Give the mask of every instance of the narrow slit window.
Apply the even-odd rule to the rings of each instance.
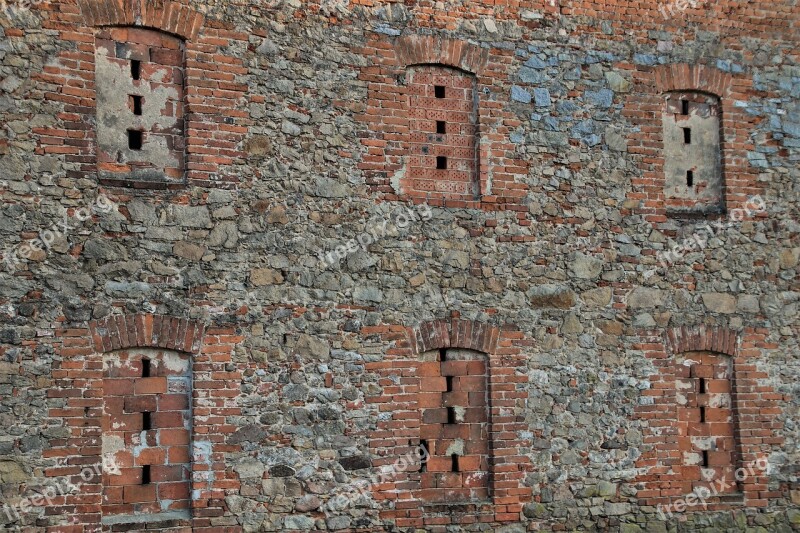
[[[689,113],[689,102],[686,100],[681,100],[681,114],[685,116],[690,114]]]
[[[440,349],[439,352],[439,361],[442,362],[446,361],[446,350],[444,349]]]
[[[688,170],[686,174],[686,183],[688,187],[692,187],[694,183],[694,173],[692,170]]]
[[[702,466],[704,467],[708,467],[709,465],[709,454],[707,450],[703,450],[702,455]]]
[[[150,377],[151,373],[151,361],[148,359],[142,359],[142,377]]]
[[[147,485],[151,483],[151,476],[150,465],[144,465],[142,468],[142,485]]]
[[[134,150],[141,150],[143,146],[143,132],[136,130],[128,130],[128,145],[129,149]]]
[[[452,392],[453,390],[453,376],[446,376],[446,391],[448,392]]]
[[[446,134],[447,127],[446,126],[446,122],[444,121],[436,121],[437,134]]]
[[[436,161],[436,168],[439,169],[446,169],[448,168],[448,164],[447,157],[445,156],[437,156]]]
[[[448,418],[448,424],[455,424],[456,422],[456,415],[455,408],[453,407],[448,407],[448,412],[447,410]]]
[[[706,408],[703,406],[701,406],[700,409],[700,421],[701,423],[705,423],[706,421]]]
[[[427,462],[425,458],[430,456],[430,451],[429,446],[427,440],[420,440],[421,456],[420,472],[427,472]]]
[[[131,72],[131,78],[134,80],[141,80],[141,61],[137,60],[131,60],[130,68]]]
[[[458,458],[458,454],[452,454],[451,457],[451,468],[452,472],[459,472]]]
[[[692,137],[691,128],[683,128],[683,132],[684,142],[686,144],[691,144],[692,141]]]
[[[706,379],[704,378],[700,378],[699,381],[699,392],[703,394],[707,393],[707,386]]]
[[[138,95],[130,95],[131,103],[131,107],[134,115],[140,116],[143,114],[142,107],[143,97]]]
[[[148,431],[152,429],[152,424],[151,413],[149,412],[143,412],[142,415],[142,430],[144,431]]]
[[[434,93],[436,98],[441,99],[445,98],[445,86],[441,85],[435,85],[434,88]]]

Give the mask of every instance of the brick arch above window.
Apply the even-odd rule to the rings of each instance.
[[[464,41],[438,36],[410,35],[396,39],[395,48],[399,64],[404,67],[415,65],[434,64],[453,67],[479,76],[486,67],[489,57],[489,50]]]
[[[493,354],[496,350],[500,334],[500,329],[487,323],[469,320],[458,319],[429,321],[407,330],[413,354],[417,355],[432,350],[448,348],[458,348],[471,350],[487,354]]]
[[[89,322],[89,327],[96,352],[107,352],[121,349],[138,347],[161,348],[191,353],[198,353],[202,346],[205,333],[205,325],[197,321],[163,315],[143,314],[128,314],[114,316],[104,319]]]
[[[192,8],[175,1],[165,0],[160,1],[144,0],[77,0],[81,11],[88,26],[143,26],[161,30],[165,32],[177,35],[187,40],[195,38],[204,22],[204,15]]]
[[[654,69],[654,79],[657,90],[661,93],[677,91],[699,91],[713,94],[721,98],[729,97],[734,91],[734,77],[730,74],[721,71],[715,68],[704,65],[678,64],[660,65]]]
[[[712,352],[736,357],[739,340],[739,336],[737,332],[728,328],[705,326],[681,327],[668,330],[665,335],[665,345],[669,353],[676,354],[691,352]]]

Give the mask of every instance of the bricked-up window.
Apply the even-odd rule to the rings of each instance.
[[[679,449],[681,453],[683,480],[686,484],[685,491],[689,493],[700,486],[713,491],[732,493],[737,491],[735,472],[736,457],[735,452],[736,442],[731,388],[732,364],[728,356],[706,352],[686,353],[676,370],[679,435]],[[718,480],[725,480],[724,485]]]
[[[676,213],[697,214],[708,214],[722,212],[724,204],[723,180],[721,149],[721,107],[718,97],[698,92],[675,92],[665,95],[665,108],[663,120],[664,148],[665,199],[668,211]]]
[[[170,183],[183,182],[185,167],[184,89],[184,45],[181,39],[161,32],[139,28],[122,27],[102,29],[96,37],[95,48],[96,70],[98,169],[100,179],[129,184]]]
[[[109,353],[104,356],[102,443],[104,464],[117,466],[118,470],[103,472],[102,519],[104,524],[117,524],[151,522],[184,518],[189,517],[190,499],[190,428],[191,420],[190,401],[191,395],[190,356],[177,352],[139,349]]]
[[[477,99],[475,76],[449,67],[423,65],[410,67],[406,76],[409,118],[408,169],[406,176],[401,179],[401,187],[405,193],[437,197],[476,199],[480,193],[478,180],[477,141]]]
[[[435,371],[425,373],[434,375],[421,378],[420,391],[421,420],[420,439],[430,455],[428,462],[424,464],[421,473],[421,487],[425,501],[440,502],[487,500],[489,496],[489,459],[487,361],[484,355],[473,351],[457,349],[449,349],[423,354],[424,364],[433,367]]]

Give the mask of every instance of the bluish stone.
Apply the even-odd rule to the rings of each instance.
[[[548,65],[536,56],[532,56],[531,58],[527,60],[524,64],[525,66],[537,69],[544,69]]]
[[[794,137],[800,138],[800,124],[797,123],[785,122],[783,126],[784,132]]]
[[[579,108],[574,102],[567,100],[559,100],[556,105],[556,109],[559,114],[567,115],[572,113]]]
[[[532,113],[530,117],[532,121],[539,121],[542,119],[542,115],[537,113]]]
[[[392,27],[385,23],[381,23],[376,25],[374,31],[380,33],[392,36],[399,36],[402,32],[399,30]]]
[[[608,108],[612,105],[614,93],[608,89],[602,89],[598,91],[585,91],[585,97],[588,101],[597,106],[601,108]]]
[[[654,55],[648,54],[634,54],[634,62],[635,64],[651,66],[657,64],[657,59]]]
[[[511,95],[512,100],[523,103],[530,103],[532,99],[531,94],[527,91],[518,86],[512,86]]]
[[[524,142],[524,137],[522,134],[516,133],[512,133],[510,136],[511,143],[520,144]]]
[[[547,107],[551,105],[550,92],[545,88],[534,88],[534,102],[537,107]]]
[[[578,123],[573,126],[570,133],[572,138],[582,138],[592,134],[594,131],[594,125],[592,120],[585,120]]]
[[[585,144],[591,147],[594,146],[598,145],[600,142],[600,137],[597,135],[593,134],[581,139]]]
[[[520,69],[519,74],[520,80],[525,83],[534,84],[540,84],[544,82],[546,77],[543,73],[530,68],[524,67]]]
[[[564,80],[577,80],[581,78],[582,72],[581,68],[577,66],[567,71],[564,75]]]
[[[545,125],[545,129],[549,131],[558,131],[559,129],[558,120],[553,117],[549,116],[544,118],[543,124]]]

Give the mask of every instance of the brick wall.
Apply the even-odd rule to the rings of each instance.
[[[104,355],[102,442],[104,464],[113,465],[119,469],[119,473],[104,472],[102,516],[106,521],[110,516],[120,523],[135,520],[136,515],[159,515],[189,518],[191,477],[190,448],[192,422],[190,409],[192,376],[190,356],[185,353],[149,350],[130,350],[108,353]],[[150,516],[149,521],[158,521],[159,516]]]
[[[630,141],[629,151],[636,155],[641,175],[633,178],[628,198],[635,202],[634,211],[653,223],[664,222],[670,216],[713,214],[743,208],[750,198],[763,193],[763,185],[759,183],[757,169],[748,163],[748,153],[756,148],[748,134],[759,120],[749,116],[735,103],[746,99],[753,80],[740,78],[704,65],[677,64],[638,68],[633,74],[635,85],[625,102],[624,115],[642,132]],[[713,137],[689,147],[681,146],[684,134],[681,125],[670,125],[669,117],[684,112],[680,97],[701,93],[713,95],[709,106],[709,95],[684,98],[702,131],[713,134],[719,121],[720,155],[716,151],[717,139]],[[707,119],[700,119],[696,112],[703,106],[709,110]],[[693,185],[687,186],[687,170],[694,170]],[[677,102],[666,97],[676,92]],[[718,108],[712,104],[717,98],[720,103]]]
[[[454,349],[433,350],[421,355],[422,363],[417,370],[421,378],[419,402],[421,410],[420,439],[430,458],[421,468],[420,482],[422,499],[435,502],[473,502],[487,500],[489,496],[489,447],[487,371],[486,358],[478,353]]]
[[[400,181],[401,190],[407,195],[427,199],[432,194],[434,198],[447,194],[452,198],[462,198],[472,200],[480,194],[477,172],[476,150],[477,138],[477,114],[474,76],[448,68],[428,66],[409,67],[406,80],[407,104],[409,119],[408,141],[405,149],[410,156],[406,174]]]
[[[753,467],[768,454],[771,447],[782,442],[780,421],[773,416],[780,411],[773,403],[782,398],[766,381],[767,375],[757,370],[755,361],[767,346],[763,332],[746,330],[740,335],[724,328],[673,328],[663,337],[644,337],[640,347],[659,371],[651,377],[652,387],[643,394],[654,401],[636,407],[637,416],[646,421],[645,448],[636,465],[647,469],[638,479],[644,488],[637,493],[642,505],[668,506],[682,500],[698,487],[709,487],[712,491],[704,509],[713,510],[729,509],[736,506],[764,507],[773,494],[765,483],[766,472]],[[740,468],[747,472],[744,476],[735,474]]]
[[[513,370],[521,361],[522,335],[512,329],[500,329],[485,323],[454,319],[424,323],[407,330],[383,326],[369,329],[393,344],[388,361],[370,364],[369,368],[381,375],[382,395],[368,398],[368,402],[382,411],[391,412],[391,418],[381,422],[371,436],[371,449],[377,457],[373,464],[378,468],[390,466],[396,458],[413,453],[421,444],[430,452],[430,462],[426,465],[419,464],[388,477],[374,497],[379,500],[395,499],[394,509],[381,512],[382,517],[393,520],[399,527],[423,527],[434,532],[451,524],[465,525],[481,522],[517,522],[524,502],[531,492],[522,482],[530,459],[520,454],[520,448],[526,445],[522,435],[521,413],[516,409],[527,395],[515,385],[523,379]],[[452,378],[453,391],[447,392],[449,374]],[[398,375],[403,377],[398,384],[394,377]],[[457,439],[465,441],[463,449]]]
[[[69,178],[97,177],[108,186],[156,189],[182,189],[187,183],[199,186],[230,185],[239,179],[227,169],[242,157],[241,142],[249,124],[248,114],[239,103],[245,100],[246,86],[240,78],[246,72],[240,59],[223,53],[223,47],[247,40],[247,35],[222,27],[204,27],[205,16],[188,5],[168,0],[153,6],[144,0],[121,3],[110,0],[90,0],[62,9],[54,5],[42,10],[45,27],[59,32],[60,41],[73,44],[71,49],[60,53],[57,61],[46,66],[35,78],[44,97],[64,105],[55,126],[35,129],[39,138],[36,154],[60,157]],[[131,80],[129,61],[117,56],[116,40],[139,41],[139,57],[146,58],[146,49],[155,51],[142,65],[142,81]],[[126,124],[132,129],[143,132],[142,150],[130,150]],[[135,118],[129,96],[143,95],[141,118]],[[106,118],[97,104],[111,107]],[[132,55],[132,51],[119,47],[120,55]],[[125,79],[131,82],[123,92],[121,85]],[[115,62],[119,75],[109,70]],[[155,86],[147,84],[151,75]],[[107,85],[109,91],[98,95]]]
[[[357,117],[364,130],[362,143],[367,151],[358,167],[365,173],[369,187],[384,200],[406,200],[438,206],[480,208],[488,211],[505,210],[516,212],[522,225],[528,224],[526,209],[522,204],[525,189],[519,184],[529,169],[516,156],[507,135],[520,123],[505,108],[509,97],[495,93],[494,79],[507,77],[510,58],[498,54],[490,63],[487,52],[466,42],[431,36],[410,36],[391,41],[375,33],[363,51],[370,59],[369,66],[361,69],[361,78],[367,83],[368,93],[365,113]],[[435,135],[437,119],[448,123],[452,133],[454,124],[459,124],[458,135]],[[436,154],[448,156],[448,169],[437,169]],[[436,98],[436,83],[445,86],[445,98]]]
[[[676,367],[678,447],[681,452],[683,464],[681,468],[683,484],[682,492],[688,494],[699,487],[714,488],[713,481],[722,479],[730,482],[721,487],[719,493],[733,493],[739,491],[735,481],[736,455],[735,416],[732,403],[732,362],[729,356],[705,352],[690,352],[675,361]]]

